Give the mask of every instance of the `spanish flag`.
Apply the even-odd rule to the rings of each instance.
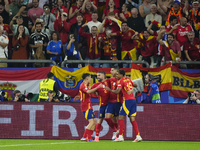
[[[143,78],[144,80],[144,76],[147,74],[153,74],[151,75],[156,76],[160,75],[161,77],[159,89],[160,91],[164,91],[171,90],[172,86],[171,81],[171,63],[166,64],[163,66],[155,68],[146,68],[142,67],[139,65],[132,63],[131,72],[131,80],[137,79],[139,78]],[[149,86],[145,84],[144,89],[145,92],[147,92],[147,87]]]
[[[172,82],[172,89],[170,91],[169,95],[174,97],[183,98],[187,98],[188,96],[187,97],[188,92],[193,92],[195,90],[200,90],[200,73],[189,73],[182,71],[177,67],[173,65],[171,68]]]
[[[162,25],[158,22],[154,20],[153,19],[152,24],[155,25],[160,28],[161,26]]]
[[[173,62],[174,61],[175,61],[178,56],[178,54],[173,52],[173,50],[171,50],[167,41],[163,41],[165,45],[169,51]]]

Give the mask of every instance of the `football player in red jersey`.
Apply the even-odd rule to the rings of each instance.
[[[101,125],[103,121],[103,120],[105,117],[105,113],[107,106],[110,94],[111,93],[103,88],[100,88],[96,90],[96,94],[98,95],[99,103],[99,105],[98,122],[96,126],[96,132],[95,141],[98,142],[99,142],[99,134],[101,130],[102,126]],[[97,74],[98,83],[95,83],[91,88],[91,89],[95,88],[101,84],[102,84],[103,87],[108,86],[109,82],[108,79],[104,78],[106,77],[106,75],[104,71],[98,71]]]
[[[125,76],[125,72],[123,69],[119,69],[118,73],[117,74],[117,79],[119,80],[118,85],[116,90],[112,90],[106,86],[105,89],[113,93],[117,94],[121,91],[122,91],[124,100],[121,108],[119,114],[119,137],[113,141],[117,142],[121,142],[124,141],[123,134],[124,136],[124,126],[125,128],[124,122],[125,116],[128,115],[130,119],[130,121],[132,125],[136,135],[136,139],[132,142],[138,142],[142,140],[142,139],[139,133],[137,122],[135,121],[136,111],[136,106],[137,106],[135,98],[133,94],[133,88],[136,87],[137,87],[137,85],[133,83],[130,79],[123,77]]]
[[[89,84],[91,80],[92,79],[90,74],[88,73],[84,73],[82,76],[83,80],[82,85],[81,83],[79,91],[81,103],[81,110],[82,110],[85,117],[89,122],[89,123],[86,128],[83,137],[82,136],[81,141],[85,141],[92,142],[92,135],[96,125],[95,113],[94,115],[93,109],[91,104],[90,95],[88,95],[94,92],[100,88],[101,88],[102,85],[100,84],[96,87],[92,89],[89,88]],[[77,99],[75,98],[74,100],[77,100],[78,98]]]

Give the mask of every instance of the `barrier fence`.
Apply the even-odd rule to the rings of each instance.
[[[88,123],[84,117],[80,109],[80,103],[34,103],[8,102],[2,102],[0,105],[0,138],[12,138],[35,139],[79,139],[83,136],[84,130]],[[138,104],[137,109],[138,112],[136,118],[141,135],[144,140],[167,140],[190,141],[200,141],[200,136],[199,132],[200,128],[199,123],[200,110],[198,105],[170,104]],[[125,129],[124,136],[125,140],[133,140],[135,137],[135,135],[129,120],[127,116],[125,123]],[[105,121],[103,121],[103,128],[100,134],[100,139],[111,139],[112,135],[112,131],[111,130]],[[92,104],[97,118],[97,112],[99,107],[97,102]]]

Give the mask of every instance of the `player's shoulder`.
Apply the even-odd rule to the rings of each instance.
[[[8,36],[7,36],[3,34],[2,35],[3,39],[8,39]]]

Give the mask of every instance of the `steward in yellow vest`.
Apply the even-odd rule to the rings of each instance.
[[[38,102],[41,102],[48,101],[49,98],[48,93],[50,91],[54,91],[54,95],[56,96],[59,90],[59,88],[56,82],[57,81],[52,80],[54,79],[54,74],[51,72],[50,71],[47,75],[47,79],[44,79],[44,80],[40,82],[40,89]]]

